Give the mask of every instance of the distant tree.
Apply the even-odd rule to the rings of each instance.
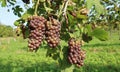
[[[0,37],[12,37],[14,35],[13,30],[14,29],[10,26],[4,25],[0,23]]]

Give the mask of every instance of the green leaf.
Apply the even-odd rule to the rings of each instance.
[[[59,57],[59,52],[57,48],[53,49],[49,48],[47,50],[46,57],[52,57],[52,59],[57,60],[60,56]]]
[[[64,60],[63,59],[64,57],[63,54],[64,54],[62,50],[63,50],[64,46],[68,45],[67,44],[67,42],[63,40],[61,40],[60,45],[61,48],[60,53],[60,59]]]
[[[72,14],[67,13],[69,25],[71,26],[75,26],[73,25],[77,24],[77,19],[71,15]]]
[[[30,33],[28,28],[26,26],[25,33],[25,39],[28,38]]]
[[[78,0],[72,0],[73,2],[78,3]]]
[[[76,38],[80,37],[81,30],[76,26],[78,25],[74,25],[74,27],[72,27],[68,30],[71,31],[69,33],[70,37],[75,37]]]
[[[108,32],[105,31],[105,30],[98,28],[97,28],[93,30],[92,35],[93,36],[94,36],[100,40],[103,41],[108,40]]]
[[[73,69],[74,71],[75,67],[74,65],[69,66],[71,67],[66,68],[60,72],[74,72]]]
[[[59,53],[54,54],[52,57],[55,61],[56,60],[59,58]]]
[[[8,4],[7,3],[6,0],[0,0],[1,3],[2,1],[1,6],[4,7]]]
[[[30,16],[30,14],[26,13],[25,13],[20,17],[25,20]]]
[[[100,4],[100,0],[86,0],[86,5],[88,9],[91,9],[93,5],[95,5],[95,9],[98,13],[99,14],[103,13],[104,15],[105,11],[104,7]]]
[[[67,10],[73,11],[74,9],[74,7],[72,6],[68,6]]]
[[[19,25],[24,23],[26,21],[24,20],[20,18],[21,19],[16,20],[14,23],[15,26],[19,26]]]
[[[88,42],[92,40],[92,36],[89,36],[88,33],[83,33],[82,35],[82,39],[83,41],[88,43]]]
[[[91,24],[87,24],[84,28],[83,26],[82,36],[82,40],[88,43],[88,42],[92,40],[92,35],[91,34],[93,30],[92,31],[92,27]],[[82,28],[81,27],[81,29],[82,29]]]
[[[91,24],[87,24],[85,28],[87,29],[87,32],[89,36],[91,36],[92,28]]]
[[[14,14],[18,16],[19,17],[21,17],[21,12],[22,14],[23,10],[19,5],[16,6],[12,8]]]
[[[63,51],[62,55],[63,53],[63,59],[61,59],[61,63],[60,63],[62,71],[63,70],[67,68],[71,67],[71,65],[68,61],[67,57],[68,53],[68,47],[67,46],[63,46],[62,53]]]
[[[20,17],[25,20],[27,19],[34,14],[34,9],[30,8]]]
[[[73,18],[74,20],[73,16],[68,13],[67,15],[68,15],[69,24],[72,24],[73,22]]]
[[[80,19],[86,19],[89,18],[85,15],[81,15],[78,10],[76,13],[77,14],[77,18]]]
[[[40,0],[40,2],[45,2],[45,0]]]
[[[19,26],[19,22],[16,20],[14,23],[15,26]]]

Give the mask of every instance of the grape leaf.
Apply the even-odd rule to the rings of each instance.
[[[95,9],[98,13],[99,14],[103,13],[104,15],[105,11],[104,7],[100,4],[100,0],[86,0],[86,5],[88,9],[91,9],[94,4],[95,8]]]
[[[82,39],[83,41],[88,43],[88,42],[92,40],[92,36],[89,36],[88,33],[83,33],[82,35]]]
[[[19,22],[17,21],[15,21],[14,24],[15,26],[19,26]]]
[[[93,36],[94,36],[100,40],[103,41],[108,40],[108,34],[105,30],[98,28],[97,28],[93,30],[92,35]]]
[[[77,18],[83,19],[87,19],[88,17],[85,15],[83,15],[77,14]]]
[[[63,70],[67,68],[71,67],[71,65],[68,61],[67,57],[68,51],[68,47],[67,46],[63,46],[62,53],[63,51],[63,59],[61,59],[61,63],[60,63],[62,71]]]
[[[68,15],[69,24],[73,24],[74,23],[73,19],[74,21],[74,17],[68,13],[67,15]]]
[[[40,2],[45,2],[45,0],[40,0]]]
[[[34,14],[34,9],[30,8],[20,17],[25,20],[26,20],[26,19]]]
[[[24,23],[26,21],[24,20],[20,18],[21,19],[16,20],[14,23],[15,26],[19,26],[19,25]]]
[[[87,30],[88,35],[91,36],[92,28],[91,24],[87,24],[85,27]]]
[[[2,8],[3,6],[4,8],[7,4],[6,0],[0,0]]]
[[[21,17],[21,12],[22,14],[23,10],[19,5],[16,6],[12,8],[14,14],[18,16],[19,17]]]
[[[30,33],[28,28],[26,26],[25,30],[25,34],[24,39],[28,38]]]

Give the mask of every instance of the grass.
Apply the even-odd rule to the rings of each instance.
[[[15,40],[12,38],[0,38],[0,72],[59,72],[59,67],[57,63],[53,60],[52,59],[45,56],[46,50],[44,48],[40,48],[37,53],[34,53],[28,52],[27,47],[27,40],[24,40],[20,38],[18,38]],[[86,57],[84,66],[80,68],[76,68],[75,67],[74,72],[120,72],[120,41],[118,35],[114,34],[113,34],[108,41],[99,41],[99,40],[95,38],[89,43],[85,43],[85,45],[81,48],[84,49],[86,52]]]

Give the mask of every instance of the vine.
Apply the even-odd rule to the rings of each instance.
[[[32,52],[34,49],[37,53],[38,48],[42,46],[42,47],[46,48],[47,46],[47,51],[46,55],[48,58],[48,56],[52,58],[57,61],[60,67],[61,71],[65,71],[69,69],[69,70],[73,71],[74,68],[83,66],[84,61],[85,57],[85,53],[82,49],[83,42],[89,42],[95,37],[102,41],[108,40],[108,33],[101,27],[99,26],[103,26],[98,24],[102,22],[102,20],[98,19],[102,16],[103,18],[106,14],[102,5],[101,4],[100,0],[98,0],[94,2],[91,0],[47,0],[33,0],[32,4],[34,4],[33,7],[27,9],[25,13],[21,15],[22,9],[20,6],[16,6],[13,10],[16,15],[20,17],[20,19],[16,20],[15,23],[16,26],[20,26],[17,28],[21,29],[20,32],[25,32],[23,33],[22,33],[24,37],[29,38],[29,44],[28,46]],[[30,3],[30,0],[23,0],[23,3],[28,4]],[[14,2],[11,0],[7,3],[9,3],[13,2],[15,5],[16,0]],[[4,0],[0,2],[5,3]],[[119,9],[115,10],[118,11],[119,11]],[[107,19],[108,21],[110,20],[108,19]],[[91,12],[90,10],[91,8]]]
[[[37,15],[37,12],[40,0],[37,0],[37,2],[35,6],[35,10],[34,14]]]

